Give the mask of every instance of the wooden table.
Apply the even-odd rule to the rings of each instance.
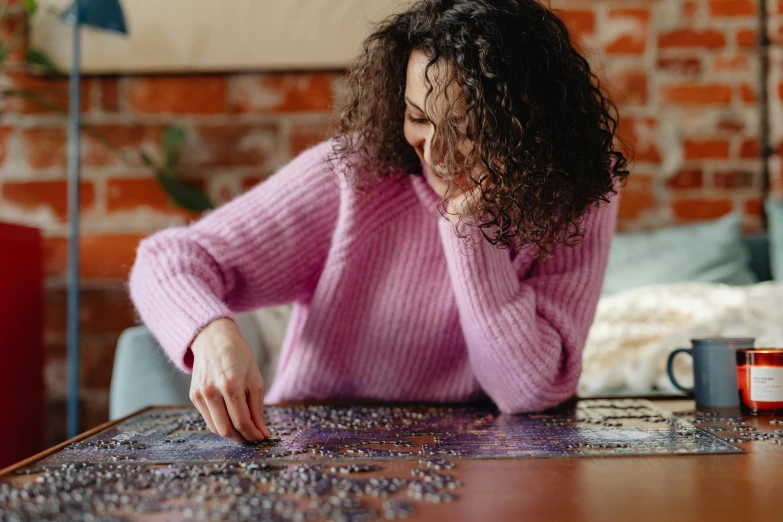
[[[606,521],[733,521],[783,521],[783,444],[765,441],[741,443],[747,454],[682,456],[481,460],[458,460],[456,469],[449,471],[465,485],[458,492],[459,500],[450,504],[417,504],[417,514],[410,520],[457,521],[520,521],[525,520]],[[416,461],[383,461],[385,475],[410,476],[410,470],[419,465]],[[692,409],[692,401],[655,401],[658,407],[671,412]],[[30,464],[57,451],[60,446],[0,472],[0,482],[8,480],[13,469]],[[769,418],[745,418],[761,430],[770,431]],[[68,442],[85,438],[113,424],[109,423]]]

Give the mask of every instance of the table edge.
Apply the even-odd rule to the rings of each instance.
[[[108,421],[57,445],[47,449],[15,464],[2,469],[0,469],[0,479],[4,478],[12,473],[16,470],[27,466],[45,458],[57,452],[70,444],[83,440],[139,414],[152,409],[157,409],[157,406],[147,406],[131,413],[123,417]]]

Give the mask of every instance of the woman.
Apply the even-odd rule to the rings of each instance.
[[[142,318],[176,366],[193,373],[191,398],[212,431],[238,442],[268,437],[262,403],[315,399],[359,398],[388,400],[467,401],[490,397],[504,413],[526,412],[552,407],[574,394],[581,371],[581,352],[598,301],[616,216],[615,188],[627,175],[625,157],[614,148],[615,128],[614,108],[557,16],[534,0],[420,0],[405,12],[387,19],[367,40],[348,77],[349,95],[341,115],[340,131],[330,140],[306,151],[257,187],[189,227],[163,231],[142,242],[131,276],[130,292]],[[265,398],[259,368],[233,320],[234,312],[292,302],[293,310],[274,385]]]

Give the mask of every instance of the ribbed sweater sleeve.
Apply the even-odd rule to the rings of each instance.
[[[238,198],[212,212],[191,226],[165,230],[141,241],[130,277],[129,286],[131,297],[142,319],[175,365],[188,372],[192,363],[189,347],[196,334],[209,323],[220,317],[234,318],[235,312],[307,299],[315,286],[327,254],[339,211],[340,191],[336,178],[329,169],[326,158],[332,146],[326,142],[303,153],[268,179]]]
[[[510,413],[537,411],[557,405],[575,394],[581,370],[581,354],[598,302],[616,218],[617,197],[605,204],[584,220],[585,236],[577,247],[558,246],[550,259],[539,263],[527,262],[513,263],[508,250],[497,248],[483,239],[474,241],[474,246],[466,249],[465,240],[457,235],[453,224],[446,220],[439,221],[440,233],[472,368],[481,386],[502,411]]]

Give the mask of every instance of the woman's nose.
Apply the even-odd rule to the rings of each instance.
[[[427,128],[427,130],[423,140],[422,147],[422,152],[424,160],[427,165],[432,165],[432,159],[431,155],[432,147],[432,143],[434,136],[434,125],[430,124]]]

